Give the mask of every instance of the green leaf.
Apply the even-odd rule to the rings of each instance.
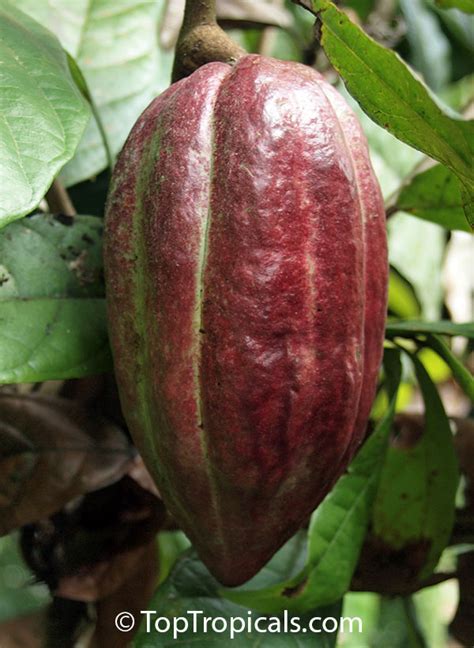
[[[474,0],[436,0],[436,4],[440,7],[445,9],[456,8],[466,13],[474,14]]]
[[[15,0],[18,6],[56,34],[64,47],[76,61],[84,76],[94,103],[98,110],[113,155],[117,154],[137,117],[154,97],[169,84],[172,54],[163,55],[158,44],[158,18],[163,3],[152,0],[122,0],[118,3],[114,0],[56,0],[52,3],[47,0]],[[91,121],[72,162],[66,166],[61,175],[63,182],[68,186],[95,175],[107,166],[106,152],[96,121]]]
[[[424,498],[431,503],[425,509],[423,518],[426,535],[431,541],[425,565],[419,574],[420,581],[431,574],[448,542],[454,522],[456,493],[459,481],[459,470],[450,425],[442,402],[435,386],[423,365],[415,355],[409,354],[414,365],[417,378],[423,398],[425,407],[425,430],[422,441],[425,464],[428,468],[425,476],[426,493]]]
[[[401,377],[400,353],[396,350],[386,349],[384,360],[390,403],[387,411],[372,434],[359,451],[349,467],[347,473],[343,475],[313,514],[310,525],[307,565],[301,574],[292,579],[274,586],[255,591],[225,591],[225,596],[234,602],[250,606],[266,613],[280,612],[286,609],[296,612],[302,612],[337,601],[348,590],[370,519],[372,504],[376,491],[381,462],[394,416],[397,395]]]
[[[435,14],[427,8],[423,0],[400,0],[400,7],[406,20],[407,38],[413,55],[412,60],[414,68],[420,72],[428,85],[437,91],[449,81],[451,74],[451,51],[449,41],[441,29]]]
[[[432,334],[427,336],[426,344],[430,346],[446,363],[450,368],[455,379],[466,394],[474,404],[474,379],[466,367],[462,364],[445,343],[442,338],[437,335]]]
[[[473,123],[450,117],[442,111],[424,86],[394,52],[383,47],[369,37],[342,12],[327,0],[313,0],[313,7],[321,21],[321,42],[329,59],[344,80],[349,91],[373,120],[391,132],[399,139],[416,148],[450,168],[460,179],[464,187],[463,196],[463,206],[468,222],[474,226],[474,180],[472,166],[472,157],[474,153],[474,132]]]
[[[416,317],[421,315],[421,305],[411,283],[394,267],[390,267],[388,294],[388,309],[390,313],[398,317],[405,318],[409,318]]]
[[[446,530],[446,520],[452,520],[452,502],[445,500],[444,493],[446,478],[444,465],[445,453],[452,454],[452,435],[444,433],[438,428],[435,430],[424,427],[421,418],[402,414],[398,421],[398,432],[393,437],[386,455],[374,504],[372,520],[372,532],[389,557],[391,551],[396,552],[408,551],[412,557],[410,564],[412,572],[411,576],[415,580],[423,569],[431,570],[435,565],[447,539],[446,532],[450,533],[450,522]],[[432,553],[433,544],[439,548]],[[443,503],[448,505],[447,510],[443,507]],[[442,543],[437,542],[442,537]]]
[[[35,382],[50,379],[61,379],[85,376],[110,369],[111,361],[108,344],[102,269],[101,245],[102,223],[98,218],[87,216],[70,217],[38,215],[9,225],[0,232],[0,383]]]
[[[470,322],[464,323],[456,323],[446,320],[434,322],[428,322],[412,320],[408,321],[400,321],[400,322],[389,320],[386,326],[386,336],[389,338],[400,337],[415,338],[422,334],[435,334],[451,336],[464,336],[470,338],[474,338],[474,323]]]
[[[90,114],[87,103],[77,88],[70,73],[65,53],[54,35],[5,0],[0,7],[0,22],[2,26],[2,37],[0,41],[0,63],[2,72],[0,80],[0,159],[2,170],[0,185],[0,227],[19,218],[32,211],[40,202],[58,172],[72,157],[89,119]]]
[[[331,648],[336,645],[337,632],[312,634],[307,624],[312,616],[339,618],[341,611],[341,603],[313,611],[300,619],[301,629],[297,630],[293,623],[297,621],[288,615],[279,618],[275,616],[259,621],[260,632],[251,626],[260,615],[221,597],[219,585],[193,551],[187,551],[178,560],[166,581],[158,588],[147,608],[150,612],[149,619],[151,632],[147,632],[147,618],[143,619],[138,633],[133,644],[134,648],[166,647],[177,644],[190,645],[196,648],[221,648],[224,644],[238,648],[295,648],[312,647]],[[302,553],[304,534],[299,534],[283,547],[255,578],[259,583],[268,583],[288,575],[288,567],[293,568],[294,557]],[[170,620],[169,632],[154,632],[154,622],[159,616]],[[203,616],[213,619],[219,618],[214,631],[209,620],[206,633],[203,629]],[[181,630],[173,637],[173,623]],[[192,629],[193,615],[196,620],[196,632]],[[161,620],[160,629],[166,629],[166,622]],[[232,625],[236,632],[231,636]]]
[[[462,204],[461,188],[457,176],[444,166],[438,165],[414,176],[409,183],[402,187],[395,201],[394,210],[403,211],[422,219],[436,223],[449,230],[455,230],[472,231],[465,219]]]

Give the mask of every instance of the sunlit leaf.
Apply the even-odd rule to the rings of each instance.
[[[31,212],[40,202],[58,172],[73,155],[90,117],[89,108],[71,76],[66,56],[55,36],[29,17],[8,2],[3,2],[0,8],[1,37],[0,44],[0,64],[1,68],[0,87],[0,161],[1,165],[0,186],[0,227]]]
[[[105,128],[112,152],[116,154],[120,149],[131,127],[141,112],[156,95],[169,84],[171,55],[164,56],[158,47],[158,17],[163,4],[154,0],[121,0],[120,4],[113,0],[57,0],[53,3],[43,0],[16,0],[16,5],[55,33],[64,47],[77,63],[84,76]],[[71,185],[94,175],[107,166],[106,151],[96,123],[93,119],[80,143],[73,161],[64,168],[61,176],[66,185]]]

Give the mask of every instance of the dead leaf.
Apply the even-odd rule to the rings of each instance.
[[[136,569],[145,547],[151,542],[165,521],[166,515],[163,503],[148,491],[142,488],[130,477],[126,476],[111,486],[87,495],[66,510],[57,513],[49,519],[23,528],[21,534],[21,548],[25,560],[37,578],[47,584],[55,596],[82,601],[95,601],[110,595],[122,585]]]
[[[126,472],[136,452],[120,428],[99,417],[91,415],[86,409],[68,400],[52,397],[1,393],[0,401],[0,536],[11,530],[44,518],[61,509],[66,503],[79,496],[113,483]]]
[[[140,611],[146,609],[156,587],[158,576],[158,559],[156,543],[154,541],[142,548],[134,570],[128,569],[129,576],[113,594],[98,601],[96,608],[97,614],[97,620],[94,638],[97,646],[101,648],[124,648],[128,645],[134,633],[122,633],[116,630],[114,622],[117,614],[125,610],[130,612],[136,620],[140,619]],[[134,630],[138,629],[138,622]]]

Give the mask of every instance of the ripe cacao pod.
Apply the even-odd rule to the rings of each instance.
[[[106,216],[105,261],[110,336],[123,410],[133,437],[168,507],[214,575],[225,585],[237,585],[252,577],[309,516],[347,466],[363,436],[374,393],[383,344],[387,275],[385,220],[382,199],[369,160],[366,141],[355,116],[342,97],[314,69],[250,54],[233,66],[211,62],[169,88],[151,103],[136,123],[122,151],[113,175]]]

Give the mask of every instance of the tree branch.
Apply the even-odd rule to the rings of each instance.
[[[215,0],[186,0],[184,17],[177,44],[172,76],[172,81],[174,82],[189,75],[201,66],[209,62],[216,61],[228,63],[233,63],[246,53],[243,49],[234,42],[217,24]]]

